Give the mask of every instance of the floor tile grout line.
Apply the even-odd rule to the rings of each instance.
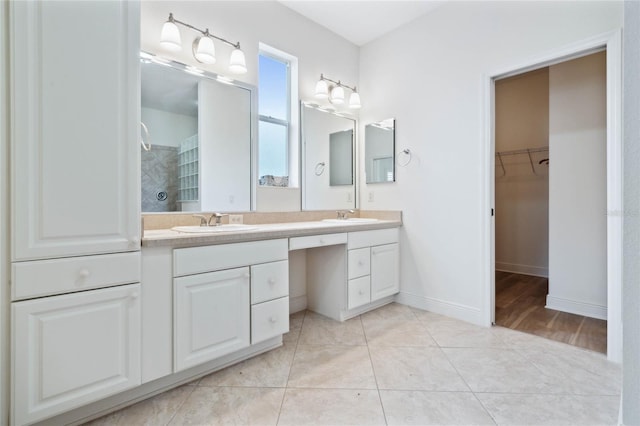
[[[369,345],[369,340],[367,336],[363,321],[362,320],[362,316],[360,316],[360,320],[364,335],[372,371],[373,372],[374,380],[382,412],[385,423],[385,425],[388,425],[388,422],[386,413],[382,399],[376,373],[375,374],[375,369],[371,353],[371,348]]]
[[[279,425],[280,418],[284,404],[285,399],[287,394],[287,390],[289,389],[289,382],[293,365],[295,361],[295,358],[299,344],[307,314],[307,310],[305,309],[303,314],[302,321],[300,325],[300,329],[295,343],[295,347],[289,368],[289,373],[288,371],[287,379],[285,385],[282,399],[278,413],[278,416],[276,421],[276,425]]]
[[[165,424],[165,426],[169,426],[173,421],[180,410],[198,387],[197,385],[195,386],[190,386],[192,388],[188,395],[186,397],[180,404],[174,412],[170,419]],[[186,386],[189,386],[188,383]]]

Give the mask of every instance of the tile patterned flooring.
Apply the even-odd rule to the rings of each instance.
[[[526,425],[617,424],[622,371],[619,366],[608,362],[604,355],[501,327],[485,328],[395,303],[341,323],[308,311],[291,315],[291,327],[281,347],[91,422],[91,426],[104,425],[220,425],[224,424],[299,425],[467,425],[473,424]]]

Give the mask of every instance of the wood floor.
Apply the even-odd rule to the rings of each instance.
[[[540,336],[606,354],[607,334],[607,321],[557,311],[545,308],[546,298],[548,291],[548,280],[544,278],[496,271],[496,324],[508,328]]]

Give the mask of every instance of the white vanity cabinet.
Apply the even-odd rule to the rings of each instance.
[[[234,352],[265,340],[288,332],[289,326],[288,279],[288,239],[283,239],[268,240],[177,249],[173,251],[174,271],[174,371],[181,371]]]
[[[20,425],[38,421],[130,388],[140,384],[140,343],[141,337],[140,318],[141,314],[140,293],[140,283],[12,303],[13,334],[12,339],[12,424]]]
[[[348,309],[354,309],[396,294],[399,290],[399,232],[397,228],[379,230],[352,232],[348,233],[348,278],[347,305]]]
[[[16,1],[9,4],[11,112],[12,261],[19,261],[140,250],[140,145],[139,141],[140,123],[139,57],[140,15],[138,2],[121,0],[98,2],[54,1]]]

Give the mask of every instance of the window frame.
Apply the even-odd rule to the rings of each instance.
[[[259,43],[258,59],[262,56],[282,63],[286,65],[287,73],[287,115],[286,119],[282,119],[260,114],[259,105],[258,106],[258,127],[261,122],[284,126],[286,130],[287,139],[286,144],[286,155],[285,162],[289,179],[288,186],[282,188],[295,188],[299,187],[299,116],[298,87],[298,61],[296,57],[267,45],[263,43]],[[260,139],[258,130],[258,144],[257,148],[258,152],[256,168],[258,180],[260,176],[260,166],[259,161],[260,155]],[[260,74],[258,71],[258,89],[260,86]],[[260,185],[258,181],[258,186],[271,187],[267,185]]]

